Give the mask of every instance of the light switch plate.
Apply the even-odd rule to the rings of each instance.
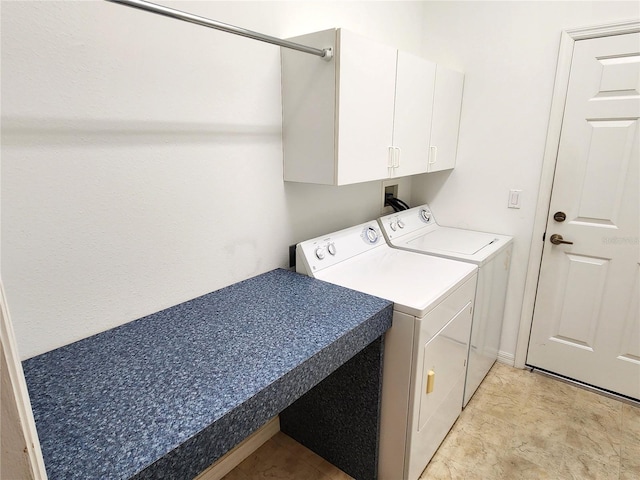
[[[512,208],[517,209],[521,208],[522,190],[511,189],[509,192],[508,207],[508,208]]]

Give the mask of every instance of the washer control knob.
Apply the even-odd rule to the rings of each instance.
[[[399,219],[398,218],[397,225],[400,229],[403,229],[405,226],[404,222]]]
[[[320,260],[323,260],[325,257],[325,251],[324,247],[320,246],[316,248],[315,253],[316,257]]]
[[[392,231],[396,231],[398,225],[395,220],[391,220],[391,221],[389,225]]]
[[[424,209],[420,210],[420,215],[423,221],[427,223],[429,223],[431,218],[431,214],[428,210]]]
[[[329,243],[327,246],[327,252],[333,256],[335,256],[336,252],[336,248],[334,243]]]

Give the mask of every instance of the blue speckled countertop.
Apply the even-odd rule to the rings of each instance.
[[[391,302],[279,269],[249,279],[135,321],[24,361],[23,365],[49,479],[191,478],[290,404],[391,327]]]

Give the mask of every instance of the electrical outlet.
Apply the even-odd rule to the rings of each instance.
[[[398,198],[398,183],[392,183],[382,182],[382,197],[381,214],[384,215],[391,213],[394,211],[392,207],[386,205],[386,199],[388,195]]]

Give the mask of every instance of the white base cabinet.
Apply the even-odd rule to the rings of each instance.
[[[454,167],[462,91],[461,74],[442,69],[434,63],[343,29],[331,29],[295,37],[289,40],[318,48],[334,47],[334,58],[330,61],[286,48],[281,49],[282,71],[284,181],[289,181],[335,185],[343,185],[417,174]]]

